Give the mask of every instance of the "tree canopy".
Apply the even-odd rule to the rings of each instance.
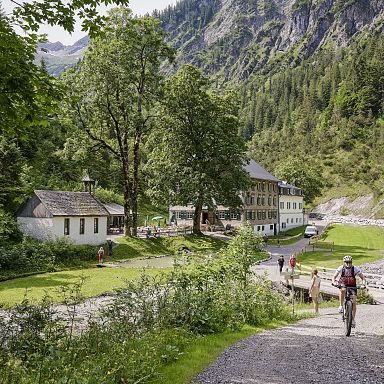
[[[118,8],[109,13],[106,27],[102,35],[92,40],[78,72],[74,70],[66,75],[72,98],[71,110],[75,121],[91,139],[97,148],[109,151],[120,162],[124,191],[125,225],[126,234],[130,234],[131,226],[135,236],[137,224],[137,203],[139,191],[139,170],[141,151],[140,147],[143,137],[147,134],[153,114],[152,110],[162,91],[163,76],[160,72],[160,64],[165,58],[173,59],[173,50],[164,42],[164,34],[157,19],[148,16],[140,18],[133,17],[129,9]]]
[[[219,203],[235,209],[241,206],[240,192],[248,187],[249,177],[243,167],[245,160],[245,144],[238,134],[239,125],[238,112],[238,105],[234,94],[228,93],[220,94],[210,89],[210,80],[193,66],[185,65],[166,82],[164,99],[156,129],[152,132],[149,147],[149,157],[148,170],[150,174],[149,181],[152,197],[173,204],[191,204],[195,207],[194,220],[194,233],[200,232],[200,219],[202,207],[206,205],[212,209]]]

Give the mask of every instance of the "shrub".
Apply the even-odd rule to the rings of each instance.
[[[41,271],[50,271],[61,266],[69,267],[78,265],[95,259],[96,248],[91,246],[73,245],[67,242],[60,240],[60,241],[44,243],[25,237],[21,243],[13,244],[0,247],[0,279],[5,279],[11,276],[16,276],[19,274],[31,273]]]

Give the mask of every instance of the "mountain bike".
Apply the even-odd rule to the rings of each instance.
[[[342,288],[346,288],[346,290],[343,305],[342,319],[344,323],[345,331],[345,336],[350,336],[351,332],[353,316],[352,318],[352,307],[353,309],[352,297],[354,294],[353,290],[355,289],[352,287],[346,287],[345,285],[341,284],[331,284],[340,289]],[[360,288],[366,288],[362,286],[361,286]]]

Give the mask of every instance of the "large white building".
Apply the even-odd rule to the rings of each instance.
[[[208,209],[208,207],[203,207],[201,219],[201,224],[217,225],[224,228],[228,225],[235,227],[246,221],[250,222],[253,227],[255,232],[260,234],[275,235],[281,231],[300,226],[304,224],[303,194],[301,189],[281,181],[271,174],[255,161],[251,160],[245,168],[252,179],[253,185],[249,191],[242,193],[243,201],[243,205],[242,209],[236,212],[231,211],[226,207],[218,205],[214,211]],[[182,225],[192,225],[193,221],[194,207],[192,204],[185,206],[172,206],[169,208],[170,220]]]
[[[301,189],[292,185],[291,185],[284,181],[279,181],[279,231],[283,231],[306,224],[306,219],[304,213],[304,203],[303,194]]]
[[[109,214],[105,207],[89,192],[73,192],[42,190],[34,190],[34,196],[23,205],[19,211],[17,219],[20,230],[25,234],[39,240],[47,241],[51,241],[63,238],[67,239],[77,244],[87,244],[98,245],[106,242],[107,234],[107,219]]]

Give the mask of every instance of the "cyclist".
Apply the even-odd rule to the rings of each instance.
[[[346,289],[346,287],[350,287],[353,293],[352,298],[352,327],[355,327],[356,301],[357,294],[356,279],[357,275],[362,281],[362,287],[365,287],[366,281],[364,276],[362,273],[360,268],[352,265],[353,259],[351,255],[346,255],[343,259],[344,265],[338,267],[332,279],[332,285],[336,285],[336,278],[340,275],[338,282],[339,285],[344,285],[340,289],[339,298],[340,302],[339,313],[343,313],[343,305]]]

